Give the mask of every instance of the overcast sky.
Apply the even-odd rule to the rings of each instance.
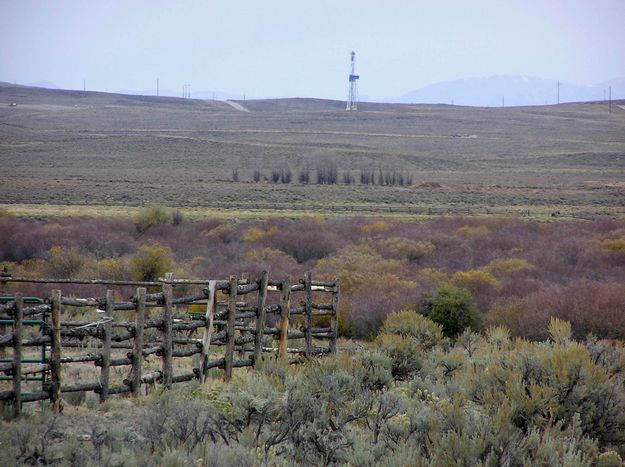
[[[342,99],[346,96],[350,49],[356,50],[360,94],[372,97],[396,96],[432,83],[468,77],[499,75],[527,75],[583,84],[593,84],[625,75],[625,0],[439,0],[433,1],[401,0],[314,0],[134,1],[0,0],[0,81],[24,83],[46,80],[64,88],[82,88],[84,77],[90,90],[154,90],[157,76],[162,89],[179,90],[186,81],[196,90],[214,90],[258,96],[305,96]]]

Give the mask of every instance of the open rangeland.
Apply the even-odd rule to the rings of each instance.
[[[443,105],[362,104],[359,112],[345,112],[342,102],[311,99],[291,99],[238,102],[250,112],[243,112],[224,102],[18,87],[5,84],[0,87],[0,161],[2,168],[0,203],[19,213],[45,214],[46,209],[77,214],[81,210],[68,211],[67,205],[92,205],[92,210],[150,204],[199,209],[208,212],[226,209],[282,212],[289,209],[327,212],[343,210],[411,213],[409,207],[485,213],[487,208],[515,211],[530,210],[531,215],[544,216],[558,211],[563,215],[591,216],[622,213],[625,194],[625,111],[613,104],[611,114],[604,102],[517,108],[472,108]],[[317,184],[318,172],[335,173],[337,184]],[[290,183],[272,183],[273,174],[291,173]],[[371,175],[369,185],[361,184],[361,173]],[[302,173],[309,174],[309,184],[299,183]],[[397,177],[394,186],[389,179],[394,173]]]
[[[37,89],[0,85],[0,270],[16,279],[0,281],[1,303],[0,461],[2,465],[238,466],[243,465],[511,465],[620,466],[625,455],[625,323],[625,218],[625,110],[596,103],[526,108],[477,109],[446,106],[363,104],[360,112],[346,113],[341,102],[295,99],[230,103]],[[209,302],[211,283],[191,308],[174,306],[174,299],[199,291],[162,277],[218,279],[250,273],[241,290],[269,291],[265,271],[271,271],[273,297],[239,303],[236,277]],[[151,290],[54,282],[61,278],[140,282]],[[313,283],[305,273],[332,284],[332,303],[313,307]],[[286,362],[299,354],[309,355],[322,338],[331,338],[326,358],[305,357],[289,367]],[[39,307],[23,308],[19,293],[49,299]],[[13,377],[44,374],[51,378],[42,382]],[[31,320],[50,311],[51,321],[44,325]],[[500,215],[523,212],[529,220]],[[288,288],[289,278],[308,277]],[[274,315],[263,328],[263,311]],[[286,294],[297,289],[304,299]]]

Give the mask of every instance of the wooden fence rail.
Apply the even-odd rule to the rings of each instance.
[[[116,394],[131,393],[139,396],[142,386],[147,389],[156,384],[169,388],[176,383],[198,379],[205,382],[212,369],[221,369],[224,380],[230,380],[235,368],[254,367],[264,353],[271,353],[283,361],[291,363],[301,362],[303,358],[336,353],[340,286],[338,281],[313,281],[309,272],[297,282],[288,277],[273,281],[265,271],[258,279],[252,282],[232,276],[227,280],[174,280],[170,274],[158,282],[89,281],[47,280],[50,284],[138,285],[135,295],[126,300],[116,300],[116,292],[111,289],[102,297],[81,298],[64,296],[61,290],[53,289],[43,305],[27,306],[22,293],[15,293],[12,301],[0,305],[0,319],[12,322],[12,331],[0,336],[0,349],[12,348],[12,360],[0,362],[0,375],[9,376],[12,384],[9,389],[0,388],[0,402],[12,403],[15,416],[19,415],[22,403],[49,399],[54,411],[61,411],[63,393],[92,391],[98,394],[101,402]],[[63,370],[68,364],[90,364],[99,368],[99,381],[65,383]],[[39,375],[45,382],[39,391],[24,392],[28,376]],[[201,286],[201,291],[195,294],[175,296],[179,285],[185,288]],[[27,335],[24,324],[42,323],[40,333]],[[44,359],[28,358],[37,346],[50,356]],[[92,319],[67,320],[70,314],[90,314]],[[119,382],[119,367],[128,369],[128,375]],[[7,282],[30,282],[27,278],[6,278]],[[149,293],[147,287],[160,289]]]

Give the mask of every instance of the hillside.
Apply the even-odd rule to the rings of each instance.
[[[241,112],[224,102],[19,87],[0,85],[0,148],[4,179],[0,193],[0,204],[57,204],[136,205],[158,203],[172,206],[250,208],[250,200],[258,207],[303,207],[318,203],[327,207],[363,205],[370,208],[394,206],[423,206],[437,208],[518,208],[594,215],[619,211],[625,192],[622,176],[625,165],[625,111],[615,105],[611,114],[605,105],[595,103],[552,106],[484,109],[437,105],[363,104],[357,114],[344,111],[342,102],[313,99],[291,99],[236,101],[251,112]],[[326,167],[336,171],[338,185],[316,185],[316,170]],[[379,174],[402,173],[411,185],[379,186]],[[273,171],[291,171],[291,184],[271,184]],[[360,185],[360,171],[375,174],[376,185]],[[297,183],[300,172],[310,172],[310,185]],[[355,179],[355,184],[344,184],[344,173]],[[259,183],[252,182],[255,171],[260,175]],[[232,181],[234,171],[239,181]]]
[[[394,98],[386,99],[387,102],[410,103],[448,103],[453,102],[458,105],[498,107],[502,106],[502,96],[506,106],[521,106],[555,104],[558,98],[558,80],[521,76],[492,76],[490,77],[475,77],[435,83]],[[564,103],[590,101],[606,101],[609,96],[609,88],[612,87],[612,98],[625,97],[625,78],[620,78],[589,86],[582,85],[566,82],[559,82],[559,102]]]

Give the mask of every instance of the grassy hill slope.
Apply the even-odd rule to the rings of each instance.
[[[439,105],[363,104],[359,113],[345,112],[342,102],[317,99],[281,99],[238,102],[250,111],[240,112],[225,102],[33,88],[0,85],[0,158],[4,178],[0,192],[0,204],[59,204],[138,205],[154,203],[185,207],[300,207],[309,205],[386,207],[409,206],[487,208],[533,208],[546,212],[553,210],[589,214],[619,210],[625,194],[625,111],[615,105],[611,114],[604,104],[593,103],[552,106],[485,109]],[[359,183],[360,170],[375,173],[400,173],[412,176],[412,186],[364,186]],[[316,185],[316,170],[330,167],[339,174],[338,185]],[[291,184],[270,183],[273,170],[292,171]],[[310,171],[311,185],[296,183],[301,171]],[[345,171],[357,180],[355,185],[342,184]],[[254,171],[261,172],[261,182],[252,183]],[[232,182],[233,171],[237,171],[239,182]]]

